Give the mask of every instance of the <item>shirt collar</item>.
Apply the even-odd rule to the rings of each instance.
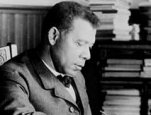
[[[49,70],[56,76],[60,75],[65,76],[63,74],[56,71],[51,67],[49,66],[48,65],[43,59],[42,61]]]

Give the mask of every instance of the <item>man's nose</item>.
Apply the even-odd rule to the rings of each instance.
[[[88,60],[91,58],[90,49],[89,48],[85,48],[82,54],[81,54],[83,59]]]

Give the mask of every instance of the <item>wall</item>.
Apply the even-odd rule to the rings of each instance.
[[[0,47],[5,45],[10,42],[13,43],[17,44],[18,49],[18,53],[20,53],[24,51],[25,50],[36,47],[36,46],[39,42],[41,38],[41,29],[42,21],[44,16],[47,12],[48,8],[47,7],[29,6],[14,6],[8,5],[2,6],[0,5],[0,43]]]
[[[66,0],[0,0],[0,4],[10,4],[13,5],[13,4],[17,5],[15,4],[20,5],[37,5],[40,6],[38,5],[42,6],[40,5],[45,6],[54,5],[56,3],[60,1],[68,1]],[[75,1],[80,2],[85,4],[87,2],[84,2],[88,0],[67,0],[70,1]]]
[[[28,5],[42,5],[46,6],[55,4],[57,2],[62,1],[64,0],[0,0],[0,4],[13,4]],[[132,1],[132,8],[137,8],[139,3],[142,2],[147,1],[149,0],[130,0],[128,1]],[[90,0],[73,0],[76,1],[81,2],[82,1],[84,4],[84,1],[88,1]]]

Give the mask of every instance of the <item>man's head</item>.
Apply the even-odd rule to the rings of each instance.
[[[59,72],[68,74],[72,74],[72,75],[81,70],[84,65],[86,60],[90,59],[90,49],[93,45],[95,41],[95,38],[96,30],[100,23],[99,24],[99,20],[94,14],[94,13],[87,8],[75,2],[60,2],[51,8],[46,17],[44,21],[42,34],[44,40],[46,44],[50,46],[51,57],[54,63],[55,69]]]
[[[90,11],[88,7],[84,6],[81,5],[75,2],[66,1],[62,2],[61,2],[53,6],[48,12],[45,18],[43,25],[42,32],[42,36],[45,37],[43,36],[47,37],[47,34],[49,30],[51,27],[55,27],[60,31],[69,31],[72,26],[72,22],[75,17],[79,17],[84,19],[88,21],[93,25],[91,26],[97,27],[99,23],[98,24],[99,20],[100,19],[96,18],[96,17],[92,11]]]

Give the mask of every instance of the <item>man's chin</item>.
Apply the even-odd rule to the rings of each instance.
[[[69,75],[73,75],[74,76],[78,74],[76,73],[78,73],[82,70],[80,69],[72,69],[65,72]]]

